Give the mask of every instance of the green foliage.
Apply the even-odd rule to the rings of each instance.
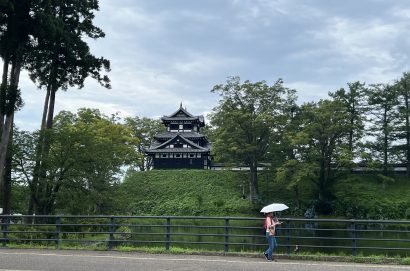
[[[226,85],[215,85],[211,92],[218,93],[221,97],[218,106],[214,108],[211,116],[211,124],[215,130],[212,132],[213,142],[213,148],[216,154],[216,159],[227,162],[235,161],[249,166],[251,171],[250,178],[251,198],[254,200],[258,199],[259,195],[258,183],[256,170],[259,162],[266,161],[269,147],[274,142],[278,141],[281,128],[286,122],[287,118],[285,113],[289,107],[293,106],[296,98],[293,90],[288,89],[283,86],[283,82],[280,78],[271,87],[264,81],[253,83],[248,80],[241,82],[239,77],[232,77],[227,80]]]
[[[377,176],[352,176],[335,183],[334,191],[336,198],[333,202],[334,215],[344,217],[368,219],[404,219],[409,218],[405,211],[410,209],[410,199],[408,196],[410,193],[409,179],[404,177],[394,177],[395,182],[384,184],[377,179]]]
[[[39,25],[36,32],[38,39],[34,42],[27,60],[26,67],[30,73],[30,78],[41,88],[43,87],[54,92],[61,88],[65,90],[71,86],[76,86],[80,88],[84,87],[84,80],[89,76],[95,79],[103,86],[110,88],[110,81],[108,77],[102,74],[102,70],[110,71],[110,62],[102,57],[98,58],[91,54],[90,49],[84,38],[91,38],[95,39],[104,37],[105,35],[101,29],[93,25],[94,14],[99,8],[99,1],[69,0],[64,1],[49,1],[42,10],[37,11],[40,13]]]
[[[116,196],[117,203],[119,208],[117,214],[142,215],[174,215],[193,216],[197,215],[212,216],[238,216],[250,215],[253,209],[248,200],[242,198],[241,190],[240,186],[244,177],[242,173],[238,173],[226,171],[182,170],[163,170],[159,171],[137,172],[130,174],[121,185]]]
[[[132,159],[132,162],[130,170],[137,170],[144,171],[152,167],[152,158],[145,155],[144,150],[150,147],[154,140],[154,136],[160,132],[164,132],[165,128],[159,120],[154,120],[149,118],[129,117],[125,119],[125,124],[127,128],[131,131],[133,137],[139,140],[136,150],[135,155]]]
[[[348,83],[349,90],[345,90],[343,87],[334,93],[329,93],[329,96],[333,98],[333,100],[338,101],[342,103],[344,108],[349,125],[349,127],[345,141],[346,141],[347,145],[347,149],[352,156],[356,157],[359,155],[357,147],[361,140],[364,134],[364,126],[366,109],[365,104],[365,93],[367,89],[364,84],[358,81],[353,83]],[[347,161],[351,162],[353,161],[353,157]]]
[[[277,179],[288,182],[289,187],[297,188],[299,182],[308,179],[317,187],[318,194],[316,198],[318,201],[318,206],[325,206],[331,198],[331,185],[335,178],[335,173],[334,166],[338,167],[341,162],[346,163],[345,152],[346,147],[341,140],[346,137],[351,128],[345,106],[341,101],[322,100],[317,103],[312,103],[304,104],[300,109],[296,117],[300,126],[299,128],[288,132],[286,136],[294,150],[293,158],[288,158],[277,170]],[[323,211],[330,212],[329,208],[322,208]]]
[[[27,184],[36,191],[34,195],[37,205],[36,214],[48,214],[53,212],[56,208],[59,212],[73,214],[95,213],[110,213],[113,208],[110,198],[119,180],[122,166],[130,162],[130,157],[133,157],[135,140],[128,129],[117,122],[116,118],[110,118],[101,114],[98,110],[86,109],[80,109],[77,114],[62,112],[56,116],[54,128],[46,131],[52,140],[48,156],[42,162],[47,174],[37,183],[32,183],[32,176],[34,171],[36,156],[36,144],[39,133],[20,132],[15,135],[15,144],[14,169],[16,181]]]
[[[374,140],[368,142],[373,159],[381,161],[383,170],[386,175],[388,168],[388,164],[399,162],[395,153],[395,148],[393,147],[393,143],[397,138],[395,134],[395,127],[401,123],[397,118],[397,111],[399,103],[398,98],[397,88],[390,85],[381,84],[372,85],[368,92],[368,102],[370,114],[368,119],[371,124],[367,134],[374,137]]]

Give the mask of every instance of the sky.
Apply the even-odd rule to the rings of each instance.
[[[328,93],[347,86],[348,82],[361,81],[367,84],[380,83],[391,83],[400,78],[402,73],[410,70],[410,2],[406,0],[219,0],[194,1],[187,0],[100,0],[100,7],[93,24],[102,28],[107,37],[101,39],[88,41],[94,56],[103,56],[111,61],[110,79],[113,89],[105,89],[91,79],[87,79],[83,89],[70,88],[66,91],[58,90],[56,100],[56,112],[67,110],[74,112],[83,107],[97,108],[106,115],[118,113],[120,117],[134,116],[156,118],[176,112],[181,102],[192,115],[206,115],[218,104],[219,96],[210,92],[214,85],[225,83],[229,76],[239,76],[242,80],[259,81],[264,80],[271,85],[279,78],[283,79],[285,86],[297,90],[298,102],[303,103],[328,98]],[[20,86],[25,106],[16,114],[15,123],[22,130],[34,130],[40,127],[45,91],[37,88],[30,80],[26,72],[21,73]]]

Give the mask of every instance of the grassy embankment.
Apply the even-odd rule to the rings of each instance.
[[[138,215],[174,215],[197,216],[260,216],[258,210],[262,205],[274,202],[283,202],[290,206],[290,210],[283,213],[284,216],[302,216],[306,208],[310,207],[316,198],[316,193],[313,184],[309,182],[301,183],[298,188],[298,199],[294,190],[287,189],[285,184],[275,183],[273,175],[268,173],[262,173],[259,177],[259,187],[261,194],[261,201],[256,205],[251,205],[248,198],[242,199],[243,185],[245,185],[245,195],[249,194],[248,177],[247,172],[217,171],[191,170],[163,170],[159,171],[138,172],[128,177],[120,187],[118,192],[117,201],[118,210],[123,214]],[[376,178],[371,176],[353,175],[336,182],[331,189],[335,198],[332,203],[334,216],[350,218],[381,219],[410,219],[410,179],[403,177],[396,177],[394,182],[382,183]]]

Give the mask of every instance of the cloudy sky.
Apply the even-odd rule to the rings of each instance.
[[[279,78],[283,79],[286,86],[297,90],[300,103],[327,98],[327,93],[346,86],[346,82],[361,81],[371,83],[392,82],[400,77],[403,72],[410,70],[410,2],[406,0],[221,0],[193,1],[189,0],[100,0],[100,10],[96,15],[95,24],[105,31],[107,37],[90,43],[95,56],[103,56],[111,61],[112,70],[109,75],[112,82],[112,90],[105,89],[88,79],[84,88],[57,92],[56,111],[69,110],[74,112],[81,107],[97,108],[107,115],[118,112],[122,116],[143,116],[155,118],[172,113],[179,107],[181,101],[193,115],[206,114],[217,104],[218,96],[209,92],[214,85],[224,83],[229,76],[240,76],[243,80],[275,82]],[[16,123],[22,129],[33,130],[39,127],[44,96],[44,90],[38,90],[28,78],[27,73],[22,73],[21,86],[25,107],[15,116]]]

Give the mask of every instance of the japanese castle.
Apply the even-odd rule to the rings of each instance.
[[[183,168],[200,169],[209,169],[211,165],[211,160],[210,153],[211,145],[205,136],[200,133],[200,128],[205,126],[204,117],[202,116],[194,116],[182,107],[182,102],[180,108],[172,114],[161,118],[162,122],[166,127],[166,132],[158,134],[154,136],[154,142],[149,149],[145,151],[147,155],[151,156],[153,160],[153,169],[179,169]]]

